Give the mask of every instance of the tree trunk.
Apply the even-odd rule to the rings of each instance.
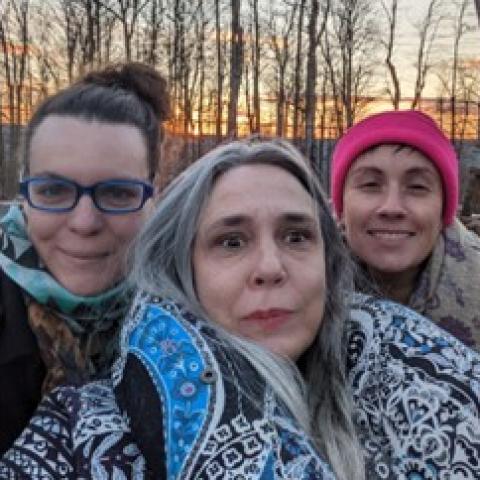
[[[220,143],[222,136],[223,110],[223,67],[222,44],[221,32],[220,13],[220,0],[215,0],[215,16],[216,38],[217,73],[217,97],[216,104],[217,108],[216,115],[216,142]]]
[[[259,89],[260,67],[260,31],[258,9],[258,0],[253,0],[254,28],[255,33],[254,36],[254,44],[253,67],[253,100],[254,118],[255,118],[253,131],[256,133],[260,133],[260,126],[261,122],[260,115],[260,96]]]
[[[237,114],[239,93],[241,82],[243,66],[243,33],[240,21],[241,0],[232,0],[231,5],[231,41],[230,64],[230,93],[228,113],[227,134],[228,138],[235,138],[237,135]]]
[[[308,28],[308,38],[309,42],[308,46],[306,79],[305,100],[305,152],[308,159],[312,160],[313,154],[313,149],[316,103],[316,91],[315,93],[317,70],[316,56],[317,46],[317,24],[319,12],[319,4],[318,0],[311,0],[310,18]]]
[[[293,138],[296,139],[299,135],[299,121],[301,106],[300,104],[301,100],[301,84],[302,62],[301,55],[302,57],[302,48],[303,24],[304,16],[305,0],[300,0],[297,35],[297,39],[295,63],[294,82],[293,128]]]

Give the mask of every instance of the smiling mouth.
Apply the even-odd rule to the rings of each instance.
[[[89,261],[100,260],[106,258],[108,255],[108,253],[95,253],[75,252],[71,252],[63,250],[61,250],[63,254],[71,258],[78,260]]]
[[[387,240],[399,240],[407,238],[414,236],[414,233],[409,231],[389,230],[367,230],[368,234],[376,238]]]

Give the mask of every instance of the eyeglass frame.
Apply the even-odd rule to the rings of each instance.
[[[150,184],[140,180],[120,179],[112,179],[100,181],[86,186],[81,185],[74,181],[66,178],[44,177],[28,177],[19,182],[19,192],[27,201],[31,207],[39,210],[54,213],[65,213],[74,210],[83,194],[89,196],[94,206],[103,213],[114,215],[118,215],[135,212],[141,210],[148,199],[152,197],[154,192],[154,187]],[[43,207],[33,204],[30,197],[29,184],[39,180],[57,180],[74,186],[76,191],[76,196],[73,204],[69,207]],[[142,194],[142,198],[139,206],[132,209],[105,209],[98,204],[95,197],[95,191],[100,185],[111,184],[133,184],[143,186]]]

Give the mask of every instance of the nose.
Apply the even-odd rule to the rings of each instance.
[[[80,235],[87,236],[93,235],[99,232],[103,225],[103,214],[94,205],[91,197],[87,195],[82,195],[74,209],[68,213],[68,224],[70,229]]]
[[[390,185],[392,186],[388,186],[383,197],[382,202],[378,209],[378,212],[381,216],[395,218],[401,217],[405,215],[405,209],[404,200],[402,192],[399,187],[395,185]]]
[[[254,265],[251,277],[251,282],[254,287],[265,286],[278,286],[283,285],[287,277],[287,272],[283,260],[281,252],[277,245],[273,242],[269,242],[258,247],[258,253],[255,258]]]

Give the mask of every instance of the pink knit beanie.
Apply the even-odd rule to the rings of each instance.
[[[448,139],[429,116],[419,111],[406,110],[384,112],[372,115],[349,128],[337,143],[333,153],[331,171],[331,190],[332,200],[337,216],[341,216],[343,205],[343,191],[345,179],[350,167],[362,152],[377,145],[391,143],[408,145],[417,149],[433,162],[440,174],[443,184],[444,201],[443,222],[445,226],[451,225],[456,214],[458,202],[458,160],[454,149]]]

